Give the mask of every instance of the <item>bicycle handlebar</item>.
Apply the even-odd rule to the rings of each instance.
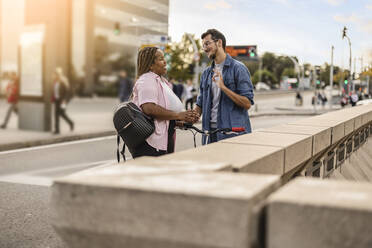
[[[211,131],[205,131],[201,130],[193,125],[192,123],[183,123],[183,125],[184,126],[180,127],[186,130],[187,129],[192,129],[199,133],[201,133],[205,135],[209,135],[214,134],[218,132],[232,132],[237,133],[246,131],[244,127],[223,128],[221,128]]]

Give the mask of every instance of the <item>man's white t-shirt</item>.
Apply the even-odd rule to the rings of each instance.
[[[214,82],[213,80],[212,83],[212,100],[211,117],[210,121],[213,123],[217,123],[217,117],[219,102],[221,94],[221,89],[218,87],[217,82],[219,81],[219,77],[217,75]],[[224,60],[223,62],[219,64],[215,64],[215,69],[217,69],[221,74],[222,76],[223,65],[224,67]]]

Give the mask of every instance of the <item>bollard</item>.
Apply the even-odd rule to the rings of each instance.
[[[320,173],[322,164],[322,162],[318,160],[319,161],[314,161],[312,167],[308,168],[305,172],[305,176],[312,177],[320,177]]]
[[[360,142],[359,137],[359,133],[356,133],[354,136],[354,151],[358,149],[359,147]]]
[[[359,135],[360,145],[364,144],[365,140],[365,133],[363,129],[359,132]]]
[[[324,165],[325,163],[324,170],[324,177],[328,177],[330,173],[334,170],[334,158],[335,154],[334,151],[329,151],[331,152],[328,152],[327,156],[324,160]]]
[[[369,127],[366,127],[365,130],[365,136],[366,140],[367,140],[370,134],[370,130]]]
[[[346,145],[346,157],[349,157],[351,154],[353,150],[353,145],[352,138],[351,138],[347,140]]]
[[[345,146],[344,144],[340,144],[338,148],[337,149],[337,157],[336,166],[335,168],[336,170],[345,159]]]

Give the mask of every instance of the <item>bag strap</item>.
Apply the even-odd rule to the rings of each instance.
[[[120,154],[122,154],[124,162],[125,160],[126,162],[125,151],[125,143],[123,143],[122,151],[120,152],[119,153],[120,142],[120,138],[121,138],[119,134],[117,134],[117,160],[119,164],[120,160]]]
[[[123,145],[121,153],[124,161],[126,161],[125,152],[125,143],[123,143]]]
[[[120,160],[119,147],[120,145],[120,137],[118,133],[117,135],[117,160],[119,164]]]
[[[149,120],[153,121],[153,118],[147,115],[142,111],[138,109],[138,108],[134,103],[130,102],[127,105],[131,110],[136,112],[142,115]]]

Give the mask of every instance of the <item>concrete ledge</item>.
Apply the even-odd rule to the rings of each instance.
[[[106,175],[97,171],[88,175],[83,174],[58,180],[54,183],[51,203],[54,210],[53,224],[58,233],[70,247],[88,248],[103,247],[125,247],[129,248],[154,247],[164,248],[169,247],[206,247],[210,248],[225,247],[248,247],[253,238],[251,229],[253,208],[273,191],[280,186],[279,176],[238,174],[220,172],[210,173],[169,173],[165,170],[160,174],[125,172],[130,167],[122,166],[116,166],[122,170],[122,175]]]
[[[270,147],[258,145],[244,145],[218,142],[218,143],[211,144],[184,151],[162,156],[154,160],[153,158],[137,159],[128,162],[127,165],[151,166],[162,166],[167,165],[179,168],[179,166],[192,167],[202,169],[211,166],[214,171],[222,170],[226,171],[245,172],[249,172],[263,174],[273,174],[282,175],[284,171],[284,149],[277,147]],[[218,166],[223,164],[228,164],[229,166],[222,167],[218,168]]]
[[[321,116],[316,116],[318,117],[314,117],[300,120],[295,122],[289,123],[289,125],[305,126],[324,127],[328,127],[332,128],[332,144],[333,144],[342,139],[345,135],[345,125],[344,121],[335,120],[329,119],[324,119],[324,117],[320,118]]]
[[[312,151],[312,136],[310,135],[291,134],[281,133],[276,133],[254,132],[254,133],[243,135],[228,139],[220,141],[222,143],[244,144],[247,145],[260,145],[268,147],[278,147],[283,148],[285,152],[284,167],[284,174],[307,160],[311,157]]]
[[[311,126],[291,125],[286,124],[284,125],[277,126],[270,128],[262,129],[258,132],[276,133],[299,134],[307,135],[311,135],[312,137],[312,156],[316,155],[316,154],[330,146],[331,142],[331,128],[329,127],[315,127]]]
[[[372,185],[368,183],[352,183],[354,182],[308,179],[298,179],[291,182],[270,196],[268,200],[267,223],[267,242],[269,248],[311,248],[316,247],[339,248],[353,247],[364,248],[372,247],[372,237],[371,233],[372,227]]]

